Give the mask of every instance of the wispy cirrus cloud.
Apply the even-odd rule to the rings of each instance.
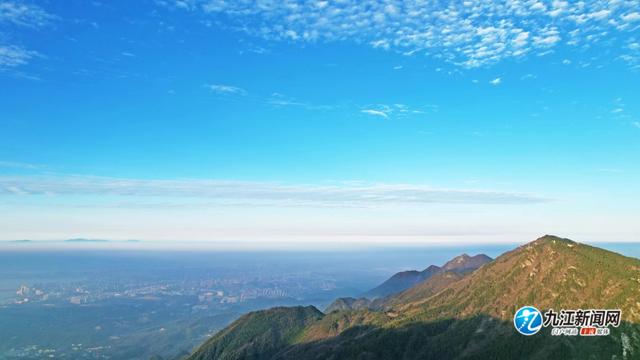
[[[270,96],[265,98],[265,103],[272,106],[277,107],[299,107],[311,110],[314,109],[329,108],[325,106],[314,105],[310,103],[297,100],[278,92],[273,92]]]
[[[5,68],[10,68],[15,67],[26,64],[32,59],[40,55],[35,51],[26,49],[18,46],[12,45],[0,45],[0,69]]]
[[[384,118],[397,117],[404,117],[410,115],[423,114],[427,112],[434,112],[438,110],[438,106],[430,104],[422,106],[411,106],[399,103],[393,104],[379,104],[366,106],[360,110],[361,113],[373,116],[376,116]]]
[[[263,95],[252,92],[250,97],[250,91],[236,86],[220,84],[205,84],[204,87],[210,91],[220,95],[227,95],[246,96],[246,100],[254,102],[256,104],[265,104],[275,108],[299,108],[309,110],[331,110],[340,106],[335,105],[329,105],[315,104],[311,102],[299,100],[278,92],[274,92],[269,95]]]
[[[327,185],[299,184],[286,184],[267,182],[252,182],[192,179],[170,180],[153,180],[84,176],[2,176],[0,180],[0,195],[15,195],[24,196],[35,195],[66,196],[113,196],[126,198],[149,197],[169,198],[178,203],[207,199],[213,202],[251,205],[324,207],[328,206],[345,207],[360,207],[438,203],[447,204],[527,204],[545,202],[550,200],[543,197],[533,195],[509,192],[460,189],[443,189],[433,188],[425,185],[342,183]]]
[[[28,49],[19,45],[7,43],[11,38],[5,29],[20,28],[29,28],[36,29],[47,25],[56,18],[38,6],[19,1],[4,1],[0,0],[0,42],[0,71],[7,70],[28,64],[31,60],[41,56],[37,51]]]
[[[385,118],[385,119],[389,117],[388,113],[383,110],[366,109],[362,109],[361,112],[366,114],[376,116]]]
[[[637,37],[633,37],[628,39],[626,45],[623,47],[627,49],[624,54],[619,55],[619,59],[627,63],[631,67],[635,69],[640,69],[640,39]],[[638,24],[638,28],[640,28],[640,21]]]
[[[506,59],[523,57],[529,54],[544,54],[558,46],[590,46],[614,33],[623,39],[637,30],[640,18],[637,0],[606,1],[602,0],[589,0],[571,4],[567,1],[510,0],[437,2],[384,0],[300,1],[293,0],[275,1],[163,0],[157,2],[163,5],[198,12],[207,17],[223,17],[231,20],[231,27],[270,40],[296,42],[353,41],[384,50],[396,51],[408,55],[422,53],[467,68],[490,65]]]
[[[248,92],[244,89],[236,86],[221,84],[205,84],[204,86],[208,89],[215,93],[219,94],[230,95],[246,95]]]
[[[20,26],[37,28],[44,26],[50,23],[50,22],[56,18],[38,6],[22,2],[12,1],[0,1],[0,23],[7,23]]]

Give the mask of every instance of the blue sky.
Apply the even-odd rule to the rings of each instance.
[[[632,1],[567,3],[562,1],[426,2],[368,1],[137,1],[0,1],[0,239],[61,239],[74,237],[164,240],[271,241],[446,242],[526,241],[548,232],[588,241],[640,241],[640,225],[637,221],[640,177],[640,2]]]

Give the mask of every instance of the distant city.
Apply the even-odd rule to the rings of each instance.
[[[340,266],[337,259],[327,262],[325,256],[294,253],[223,253],[219,252],[183,253],[178,257],[167,251],[130,252],[84,250],[0,252],[0,355],[0,359],[40,359],[57,358],[80,359],[147,359],[153,356],[173,358],[189,352],[202,341],[246,311],[273,306],[311,303],[323,307],[336,297],[362,291],[386,275],[388,271],[383,268],[373,269],[362,262]],[[141,341],[152,345],[139,347]]]
[[[193,316],[208,312],[225,312],[229,305],[257,302],[265,300],[284,303],[295,301],[303,301],[309,294],[319,290],[332,292],[336,287],[335,282],[314,278],[310,273],[305,276],[292,274],[279,276],[262,276],[242,275],[237,277],[147,281],[139,280],[124,280],[94,279],[78,282],[43,283],[30,285],[24,284],[16,289],[14,298],[5,301],[1,306],[10,311],[12,307],[21,306],[40,307],[44,309],[67,309],[68,315],[72,316],[73,307],[92,307],[101,306],[111,302],[128,303],[137,303],[144,306],[144,302],[161,304],[167,307],[183,307]],[[110,358],[110,350],[112,346],[98,346],[80,343],[72,343],[67,347],[30,345],[9,349],[2,358],[49,358],[53,355],[92,358]],[[93,329],[97,332],[102,330],[102,325],[97,325]],[[212,328],[201,334],[199,338],[216,329]],[[159,325],[158,332],[165,332],[166,328]],[[110,340],[117,340],[117,336],[110,336]],[[95,321],[100,324],[100,320]]]

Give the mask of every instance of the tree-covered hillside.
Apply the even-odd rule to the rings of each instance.
[[[553,236],[545,236],[504,254],[476,271],[463,276],[443,273],[389,299],[377,310],[368,309],[337,311],[324,315],[314,308],[279,308],[245,316],[211,339],[195,352],[191,359],[480,359],[640,359],[640,260]],[[551,336],[548,328],[533,336],[526,337],[517,333],[512,324],[513,313],[523,305],[533,305],[540,309],[617,308],[622,310],[622,326],[611,329],[611,335],[599,337],[565,337]]]

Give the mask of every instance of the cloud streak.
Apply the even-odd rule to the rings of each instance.
[[[530,204],[550,201],[543,197],[525,194],[508,192],[461,189],[438,189],[423,185],[399,184],[363,184],[343,183],[328,185],[286,184],[266,182],[250,182],[215,180],[186,179],[178,180],[150,180],[83,176],[0,176],[0,195],[9,196],[87,196],[120,197],[125,198],[158,197],[190,203],[195,200],[221,204],[235,204],[281,206],[305,206],[368,207],[392,205],[414,205],[435,203],[442,204]]]
[[[37,52],[30,50],[25,49],[21,47],[12,45],[5,45],[7,46],[0,45],[0,68],[9,68],[27,64],[32,58],[40,56]]]
[[[213,92],[218,93],[216,94],[235,95],[245,95],[248,93],[245,89],[235,86],[220,84],[206,84],[205,87]]]
[[[368,115],[380,117],[387,119],[392,117],[396,118],[405,117],[411,115],[424,114],[428,112],[437,112],[438,108],[436,105],[429,104],[419,107],[412,107],[408,105],[399,103],[393,104],[383,104],[369,105],[361,109],[360,112]]]
[[[37,6],[14,1],[0,1],[0,23],[9,23],[15,25],[35,28],[44,26],[50,23],[55,17],[45,11],[41,8]]]
[[[368,109],[364,109],[360,111],[366,114],[381,117],[386,119],[388,118],[388,114],[384,111],[380,110]]]

